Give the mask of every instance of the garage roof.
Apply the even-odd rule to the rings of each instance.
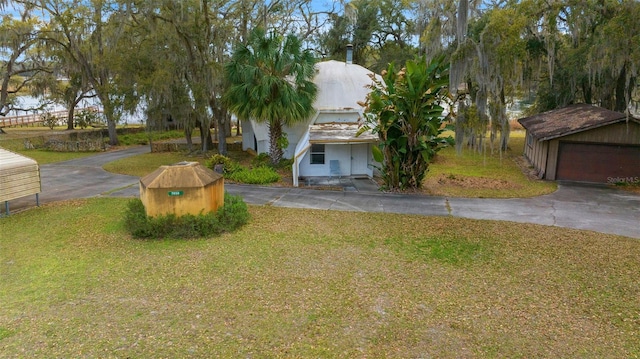
[[[534,138],[544,141],[608,125],[619,122],[626,121],[627,117],[625,114],[609,110],[599,107],[587,104],[575,104],[562,108],[545,112],[529,117],[518,119],[518,121]],[[640,123],[640,120],[630,117],[630,120]]]

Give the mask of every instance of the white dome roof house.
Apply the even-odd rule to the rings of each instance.
[[[318,87],[318,93],[317,98],[314,104],[315,109],[319,111],[334,110],[354,110],[360,112],[362,109],[358,102],[363,102],[366,98],[367,94],[371,91],[368,87],[373,81],[370,76],[373,72],[359,65],[332,60],[317,63],[316,67],[318,71],[313,81]]]

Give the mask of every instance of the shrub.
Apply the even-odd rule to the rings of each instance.
[[[277,168],[291,168],[291,167],[293,164],[294,160],[292,159],[283,159],[278,163]]]
[[[217,217],[219,225],[223,228],[231,228],[236,229],[247,223],[250,217],[247,206],[240,196],[225,195],[224,204],[217,212]]]
[[[219,154],[215,154],[211,158],[207,160],[206,165],[208,168],[215,169],[216,164],[222,164],[224,167],[224,174],[227,179],[240,183],[253,184],[266,184],[276,182],[280,180],[280,177],[276,171],[267,164],[270,161],[268,156],[264,154],[259,155],[254,158],[252,162],[253,168],[247,168],[225,156]]]
[[[223,166],[224,174],[230,174],[242,170],[242,166],[228,157],[220,154],[215,154],[210,158],[206,161],[205,165],[209,168],[214,170],[217,164],[222,164]]]
[[[291,167],[293,163],[293,159],[281,159],[278,164],[272,164],[269,155],[266,153],[261,153],[252,159],[251,166],[255,168],[265,166],[275,168],[274,169]]]
[[[254,157],[251,162],[252,167],[255,167],[268,166],[271,164],[271,160],[268,154],[266,153],[261,153]]]
[[[49,127],[52,131],[58,124],[58,118],[54,115],[48,112],[47,112],[42,115],[41,116],[43,122],[45,126]]]
[[[153,236],[153,226],[146,214],[144,205],[140,199],[134,199],[128,202],[127,210],[125,212],[125,227],[135,238],[147,238]]]
[[[251,169],[241,168],[241,170],[235,171],[233,173],[229,173],[227,177],[231,180],[242,183],[251,184],[266,184],[276,182],[280,180],[279,174],[273,169],[269,167],[265,166],[261,166]]]
[[[86,110],[87,109],[83,110],[79,113],[74,116],[74,118],[75,126],[79,127],[82,129],[84,129],[90,125],[96,123],[98,123],[98,116],[97,112]]]
[[[167,238],[186,238],[209,237],[236,230],[248,222],[250,216],[246,204],[241,197],[225,194],[224,205],[215,212],[210,212],[205,214],[177,216],[173,214],[163,216],[151,217],[147,216],[143,203],[140,199],[134,199],[129,202],[125,215],[125,227],[133,237],[154,239]]]

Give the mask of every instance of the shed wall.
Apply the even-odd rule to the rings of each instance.
[[[561,141],[566,142],[578,142],[608,144],[635,145],[640,145],[640,125],[630,120],[628,123],[624,122],[614,124],[553,139],[548,141],[549,145],[548,157],[546,166],[547,170],[544,178],[551,180],[557,180],[557,170],[559,149]]]
[[[547,170],[544,178],[550,180],[555,180],[556,178],[557,167],[559,146],[560,141],[559,139],[555,139],[550,141],[546,141],[548,144],[547,162],[546,166]]]
[[[561,141],[613,144],[628,145],[640,145],[640,124],[633,121],[622,122],[557,138],[544,141],[528,137],[525,146],[525,157],[529,160],[536,170],[540,178],[551,180],[557,180],[557,174],[558,156],[559,146]]]
[[[145,207],[147,215],[153,217],[163,215],[175,214],[177,216],[182,216],[188,214],[197,215],[201,213],[205,214],[216,210],[224,205],[224,181],[221,179],[213,183],[201,188],[185,188],[181,187],[165,188],[145,188],[141,182],[140,187],[140,197]],[[182,192],[182,195],[170,196],[169,192]]]
[[[562,141],[583,142],[593,142],[613,144],[623,144],[640,145],[640,124],[630,120],[628,123],[622,122],[606,126],[561,137]]]
[[[532,138],[528,138],[525,144],[525,156],[533,166],[537,173],[539,178],[544,178],[547,168],[548,141],[542,141]]]
[[[27,157],[0,148],[0,202],[8,201],[30,195],[36,194],[41,192],[41,184],[39,167],[36,161]]]

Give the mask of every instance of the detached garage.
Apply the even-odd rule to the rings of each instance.
[[[607,183],[639,181],[640,177],[640,120],[621,113],[586,104],[578,104],[517,120],[526,130],[525,156],[534,167],[541,179]]]
[[[0,201],[3,201],[5,205],[6,215],[9,215],[9,201],[15,199],[35,194],[36,196],[36,202],[38,202],[38,195],[41,191],[41,186],[39,166],[35,160],[4,149],[0,148]]]

